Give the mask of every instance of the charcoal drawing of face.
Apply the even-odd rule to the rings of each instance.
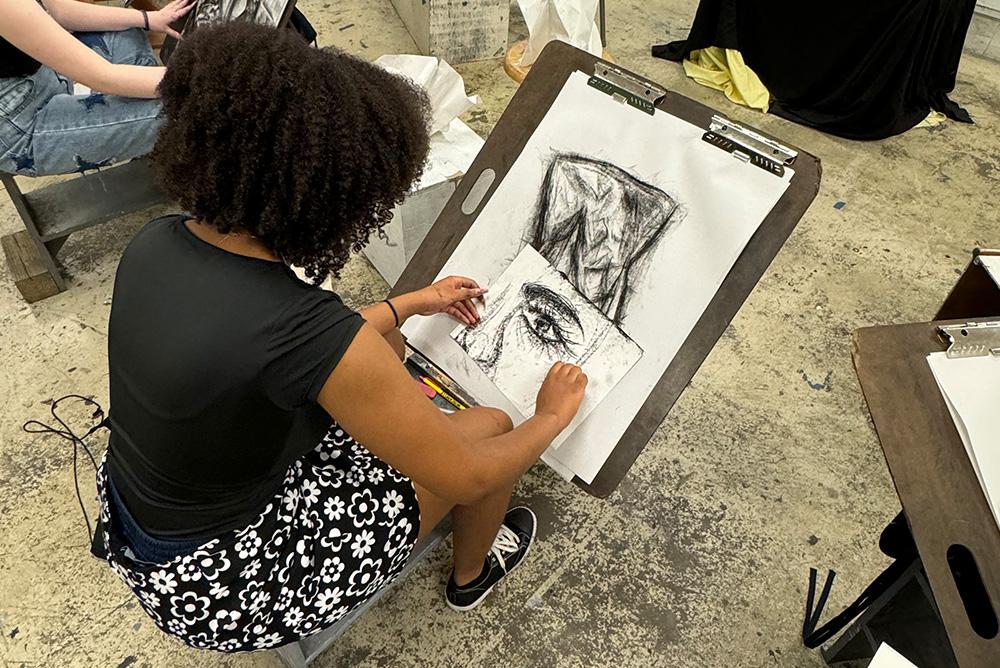
[[[200,0],[185,28],[185,33],[195,29],[199,26],[238,20],[242,20],[268,26],[277,26],[290,0]]]
[[[619,167],[603,161],[574,154],[558,153],[552,159],[547,169],[534,219],[526,241],[536,249],[584,295],[616,324],[621,324],[626,316],[630,301],[643,278],[654,251],[669,230],[683,219],[683,210],[674,199],[661,190],[640,180]]]

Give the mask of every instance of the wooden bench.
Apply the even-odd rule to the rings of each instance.
[[[170,201],[155,184],[149,158],[141,158],[93,173],[80,175],[25,193],[21,191],[14,175],[0,172],[0,179],[18,214],[25,229],[2,238],[3,251],[15,284],[26,301],[33,302],[52,296],[66,289],[66,284],[55,258],[71,233]]]

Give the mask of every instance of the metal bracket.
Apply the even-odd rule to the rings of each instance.
[[[950,344],[945,354],[949,358],[981,357],[990,355],[1000,356],[1000,321],[989,321],[987,322],[977,322],[955,325],[945,325],[938,328],[941,335]]]
[[[610,95],[615,99],[624,104],[628,104],[653,116],[656,103],[666,95],[666,89],[656,84],[639,78],[603,61],[598,61],[595,65],[593,74],[588,81],[589,85]]]
[[[785,166],[793,164],[797,156],[797,152],[748,128],[744,127],[716,114],[710,122],[709,130],[703,135],[703,140],[731,153],[734,157],[762,168],[779,176],[784,176]]]

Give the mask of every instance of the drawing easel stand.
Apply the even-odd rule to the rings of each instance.
[[[926,359],[927,354],[947,348],[937,331],[940,324],[973,322],[987,316],[1000,317],[1000,290],[974,259],[938,313],[936,322],[859,329],[853,333],[853,357],[859,380],[904,511],[894,522],[908,525],[918,554],[823,655],[829,665],[870,658],[883,640],[919,666],[976,668],[999,665],[1000,639],[997,634],[997,614],[1000,608],[1000,532]]]
[[[793,159],[794,175],[787,190],[756,231],[696,325],[591,485],[576,477],[573,482],[592,495],[606,497],[614,491],[776,255],[815,196],[821,176],[818,158],[785,146],[758,133],[721,119],[713,109],[677,94],[562,42],[552,42],[546,47],[499,120],[487,142],[395,286],[393,295],[423,287],[433,280],[475,221],[476,213],[496,190],[573,72],[581,71],[592,76],[591,85],[643,113],[655,109],[681,118],[705,130],[704,139],[740,159],[783,173],[783,165]]]

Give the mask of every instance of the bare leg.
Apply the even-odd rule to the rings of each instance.
[[[460,586],[476,578],[481,572],[486,555],[496,536],[509,504],[512,488],[505,488],[481,499],[474,504],[454,506],[419,485],[415,485],[421,512],[420,541],[450,511],[452,516],[455,580]],[[499,410],[476,407],[449,416],[468,437],[477,440],[498,435],[510,430],[512,426],[508,417]]]

